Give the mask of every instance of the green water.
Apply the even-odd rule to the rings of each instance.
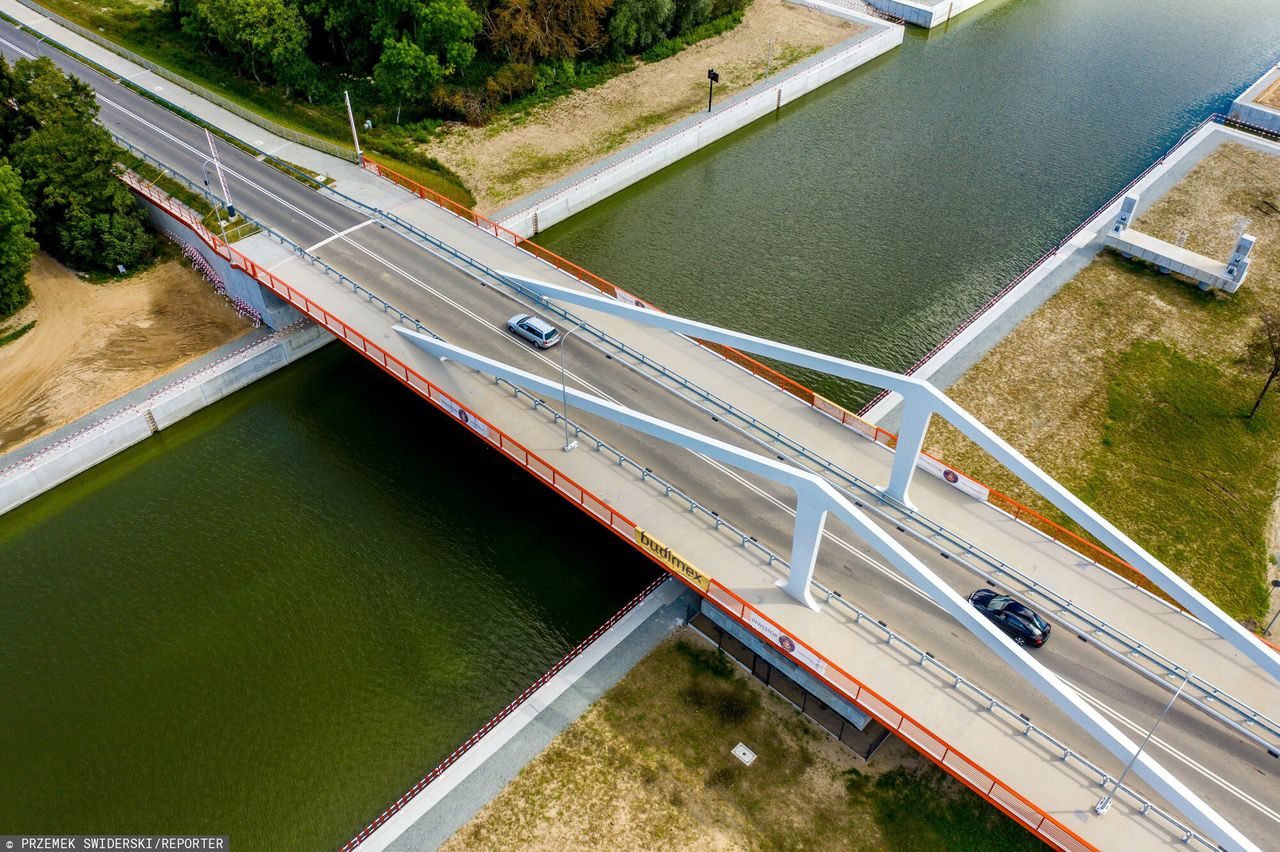
[[[674,312],[890,368],[906,368],[1204,117],[1227,110],[1230,100],[1270,66],[1280,49],[1280,3],[1268,0],[991,0],[931,34],[910,28],[903,46],[753,125],[547,231],[539,238],[549,248]],[[866,400],[868,392],[789,368],[808,384],[851,405]]]
[[[340,845],[655,576],[650,565],[393,381],[336,344],[160,435],[0,520],[0,832],[230,833],[236,850],[322,849]]]
[[[603,531],[355,356],[334,346],[175,427],[0,520],[0,832],[226,832],[237,850],[324,849],[349,837],[648,581],[654,570]],[[1182,134],[1261,73],[1280,44],[1280,17],[1274,0],[992,0],[939,33],[910,32],[904,47],[553,230],[546,238],[556,250],[672,310],[888,366],[905,367]],[[859,392],[805,376],[828,393],[856,402]]]

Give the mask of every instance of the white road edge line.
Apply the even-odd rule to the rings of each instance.
[[[1252,807],[1275,822],[1280,823],[1280,813],[1254,798],[1184,753],[1174,748],[1158,737],[1153,736],[1149,742],[1221,788]],[[1066,683],[1088,702],[1137,734],[1145,736],[1148,729],[1130,720],[1095,697],[1082,689],[1076,684],[1059,675]]]

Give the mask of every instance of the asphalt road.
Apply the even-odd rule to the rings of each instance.
[[[527,307],[455,269],[410,238],[306,186],[232,146],[222,143],[218,150],[229,173],[230,193],[237,206],[323,258],[326,262],[456,344],[547,376],[559,377],[559,353],[542,354],[505,332],[505,318]],[[1019,685],[1021,680],[970,633],[875,558],[854,534],[831,520],[817,570],[818,579],[1001,698],[1113,773],[1121,768],[1041,695]],[[1280,834],[1280,762],[1252,743],[1183,702],[1169,714],[1148,747],[1154,757],[1264,849]],[[759,480],[595,418],[574,418],[630,457],[643,463],[783,556],[790,551],[792,494],[771,482]],[[96,88],[102,106],[101,119],[110,130],[197,181],[208,153],[203,131],[137,94],[9,26],[0,23],[0,53],[13,60],[27,54],[46,55]],[[1041,661],[1077,688],[1134,739],[1139,740],[1168,700],[1169,692],[1060,628],[1045,647],[1034,652]],[[751,439],[674,395],[656,393],[653,381],[595,346],[588,337],[576,335],[564,343],[566,366],[577,387],[750,449],[759,449]],[[982,584],[970,572],[911,539],[903,539],[908,548],[963,595]]]

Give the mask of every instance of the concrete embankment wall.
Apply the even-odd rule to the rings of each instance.
[[[301,314],[274,294],[265,290],[251,277],[241,270],[232,267],[230,263],[193,234],[188,226],[142,198],[135,196],[137,203],[146,211],[150,224],[158,231],[168,235],[183,245],[189,246],[199,252],[226,287],[227,293],[253,309],[267,326],[278,330],[289,326],[303,318]]]
[[[1265,74],[1237,98],[1233,102],[1228,116],[1237,121],[1264,129],[1273,133],[1280,134],[1280,109],[1269,107],[1256,102],[1263,95],[1280,80],[1280,63]]]
[[[1224,141],[1232,141],[1280,155],[1280,144],[1206,120],[1085,222],[1074,233],[1015,280],[1016,286],[1006,289],[956,330],[949,339],[912,367],[912,374],[941,388],[949,387],[1019,324],[1087,266],[1104,247],[1100,236],[1116,217],[1123,195],[1131,193],[1140,195],[1137,216],[1144,212]],[[892,393],[861,413],[864,419],[891,430],[897,426],[901,398]]]
[[[868,30],[770,80],[756,86],[702,117],[692,117],[546,190],[493,215],[496,221],[526,238],[561,221],[793,101],[903,43],[903,27],[875,19],[817,0],[802,3],[867,26]]]
[[[923,3],[902,2],[902,0],[866,0],[867,3],[875,8],[901,18],[909,23],[926,28],[932,28],[944,23],[957,15],[978,5],[985,0],[950,0],[934,5]]]
[[[32,449],[31,453],[0,468],[0,515],[16,507],[177,422],[196,411],[281,368],[333,339],[325,330],[303,319],[294,327],[262,336],[203,366],[186,370],[133,404],[102,411],[101,416],[83,425],[75,424]]]

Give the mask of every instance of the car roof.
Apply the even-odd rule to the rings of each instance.
[[[554,326],[545,321],[535,316],[530,315],[525,318],[525,323],[544,334],[549,332],[555,330]]]

